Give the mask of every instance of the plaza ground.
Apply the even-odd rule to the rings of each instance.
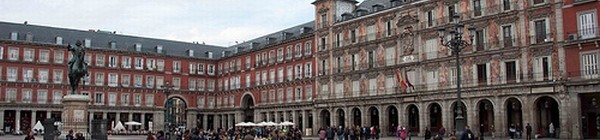
[[[145,140],[146,137],[142,135],[129,136],[113,135],[112,135],[107,139],[112,140]],[[10,135],[6,135],[4,136],[0,136],[0,140],[20,140],[24,139],[25,136],[18,136]],[[399,140],[395,137],[383,137],[379,139],[382,140]],[[318,137],[303,137],[304,140],[318,140]],[[412,139],[418,140],[422,140],[425,138],[421,137],[412,137]],[[36,136],[35,140],[42,140],[44,139],[40,136]],[[497,138],[494,140],[508,140],[508,138]],[[491,140],[491,137],[487,137],[483,139],[490,140]],[[539,139],[542,140],[553,140],[551,139]]]

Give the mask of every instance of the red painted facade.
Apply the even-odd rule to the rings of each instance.
[[[598,15],[600,15],[600,2],[592,0],[564,0],[563,17],[563,25],[565,41],[564,47],[565,49],[565,63],[567,73],[570,78],[580,78],[582,74],[581,54],[600,50],[598,46],[600,42],[600,31],[598,28],[600,24],[598,24]],[[580,16],[584,13],[594,13],[591,20],[595,23],[595,27],[588,28],[584,27],[580,27],[582,20]],[[582,38],[582,34],[590,34],[590,37]]]

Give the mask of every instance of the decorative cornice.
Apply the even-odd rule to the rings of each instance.
[[[519,17],[515,15],[511,15],[509,16],[501,17],[501,18],[497,20],[497,22],[499,25],[511,23],[516,23],[516,22],[519,18]]]
[[[551,47],[533,47],[535,48],[531,48],[532,56],[535,57],[546,56],[550,56],[552,54],[553,50],[553,48]]]
[[[444,0],[444,5],[448,6],[456,4],[460,1],[458,0]]]
[[[361,78],[361,74],[352,74],[354,75],[350,75],[350,80],[355,81],[359,80]]]
[[[407,13],[405,14],[403,14],[403,16],[399,18],[397,23],[397,27],[408,26],[406,25],[411,26],[411,24],[415,24],[419,21],[416,15],[411,15]]]
[[[376,25],[375,24],[377,23],[377,19],[375,18],[371,18],[373,19],[367,19],[366,22],[366,26]]]
[[[366,78],[371,79],[376,78],[378,74],[378,72],[370,72],[365,74]]]
[[[433,30],[430,31],[426,32],[425,31],[422,35],[422,37],[424,40],[438,38],[439,36],[437,32]]]

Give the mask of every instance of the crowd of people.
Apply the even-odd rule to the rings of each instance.
[[[176,128],[171,134],[161,131],[157,132],[155,136],[153,133],[148,133],[147,140],[302,140],[302,131],[294,127],[285,127],[281,128],[277,127],[233,127],[226,129],[220,128],[213,130],[207,130],[195,128],[190,130],[184,130],[183,132]]]

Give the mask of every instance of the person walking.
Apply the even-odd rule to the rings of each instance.
[[[531,140],[532,127],[531,127],[529,123],[527,123],[526,128],[526,138],[527,140]]]
[[[548,128],[549,132],[549,136],[550,138],[554,138],[555,136],[555,129],[553,123],[550,123],[549,126],[549,130]]]
[[[319,132],[318,136],[319,134],[319,139],[321,140],[325,140],[326,132],[323,128],[320,128]]]
[[[151,133],[153,132],[148,132],[146,140],[155,140],[155,138],[153,134]]]
[[[345,140],[343,139],[344,137],[345,132],[343,131],[345,131],[343,127],[340,125],[336,131],[338,140]]]
[[[432,134],[429,127],[426,127],[425,130],[425,140],[427,140],[431,139],[432,135]]]
[[[73,129],[69,130],[68,134],[66,136],[66,140],[74,140],[73,130],[71,130]]]
[[[461,137],[460,135],[460,140],[475,140],[475,136],[471,130],[469,126],[465,126],[465,130],[462,135]]]

